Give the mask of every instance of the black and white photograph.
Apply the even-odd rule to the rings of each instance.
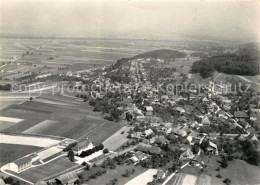
[[[0,185],[260,185],[260,180],[260,0],[0,0]]]

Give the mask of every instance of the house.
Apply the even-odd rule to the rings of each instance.
[[[194,139],[196,139],[199,134],[197,131],[192,130],[189,135],[190,136]]]
[[[123,99],[122,103],[127,106],[128,104],[132,103],[133,100],[132,100],[131,96],[126,97],[128,98],[123,98]]]
[[[152,106],[146,106],[146,116],[152,116],[153,114],[153,110]]]
[[[172,131],[174,133],[177,135],[184,137],[188,134],[182,129],[177,128],[173,128]]]
[[[149,155],[146,154],[140,151],[135,152],[134,155],[129,159],[134,163],[136,163],[143,160],[147,159]]]
[[[202,100],[203,103],[208,103],[209,101],[205,96]]]
[[[93,148],[94,146],[92,142],[87,138],[85,139],[84,139],[78,142],[77,145],[72,148],[72,149],[74,152],[75,153],[79,155],[80,155],[82,151],[88,150]]]
[[[76,172],[74,171],[72,171],[61,175],[57,178],[55,179],[56,181],[57,182],[64,185],[73,185],[74,183],[78,178],[78,176]]]
[[[234,117],[239,119],[244,118],[248,118],[248,116],[246,112],[242,111],[235,111],[234,113]]]
[[[158,180],[162,180],[166,177],[166,173],[162,170],[158,170],[156,176],[156,177]]]
[[[202,118],[201,123],[204,125],[210,125],[210,121],[207,115],[206,115]]]
[[[140,139],[142,134],[142,132],[135,132],[131,134],[131,138],[138,139]]]
[[[152,153],[153,154],[160,154],[162,150],[158,147],[156,146],[151,145],[142,143],[140,143],[135,149],[139,151]]]
[[[194,154],[192,152],[190,148],[187,148],[189,149],[185,149],[187,150],[181,154],[180,159],[181,160],[190,159],[194,158]]]
[[[152,112],[153,111],[153,107],[151,106],[146,106],[146,111],[148,112]]]
[[[218,155],[218,149],[216,144],[210,141],[209,140],[209,145],[206,150],[210,153],[214,153],[214,154]]]
[[[191,145],[193,139],[192,136],[189,135],[186,139]]]
[[[155,141],[156,144],[168,144],[171,142],[163,136],[159,136]]]
[[[217,117],[221,117],[227,119],[226,112],[222,110],[219,110],[216,114],[219,116]]]
[[[181,108],[182,107],[177,107],[175,110],[182,114],[183,113],[185,113],[185,109]]]
[[[191,114],[191,113],[195,108],[193,106],[189,105],[184,105],[184,108],[186,113]]]
[[[192,159],[191,164],[192,165],[196,165],[197,162],[199,165],[205,165],[204,160],[203,162],[203,157],[200,156],[202,155],[197,155]]]
[[[136,116],[136,121],[139,122],[144,122],[145,120],[145,116]]]
[[[160,125],[160,123],[159,123],[154,122],[150,123],[151,127],[159,127]]]
[[[259,141],[259,140],[255,134],[251,134],[247,137],[252,141]]]
[[[161,102],[167,101],[169,97],[167,96],[169,95],[162,95],[161,98]]]
[[[153,130],[149,128],[150,129],[145,130],[143,134],[146,136],[148,136],[154,134]]]

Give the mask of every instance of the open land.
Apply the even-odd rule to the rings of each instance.
[[[6,109],[1,111],[0,114],[5,116],[9,116],[14,114],[21,118],[26,119],[20,123],[10,127],[5,130],[11,132],[26,132],[29,130],[31,134],[51,135],[65,137],[73,139],[80,139],[86,137],[90,138],[93,142],[98,143],[102,142],[117,131],[123,126],[118,123],[105,120],[97,116],[95,112],[92,113],[92,111],[88,105],[84,105],[80,108],[72,105],[68,106],[50,104],[31,101],[18,105],[12,106]],[[38,124],[46,120],[50,119],[56,122],[47,125],[43,124]],[[80,109],[84,109],[86,111],[81,112]],[[59,101],[58,99],[54,101]]]

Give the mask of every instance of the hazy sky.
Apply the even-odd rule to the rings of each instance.
[[[181,0],[177,1],[147,0],[113,0],[50,0],[0,0],[0,35],[50,36],[95,37],[127,37],[150,38],[174,38],[180,35],[190,35],[194,37],[208,39],[257,40],[260,30],[260,1],[251,1],[203,0],[199,1],[195,0],[185,1]]]

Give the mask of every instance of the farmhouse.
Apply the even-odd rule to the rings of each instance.
[[[72,149],[76,154],[80,155],[81,152],[87,150],[88,150],[94,147],[94,146],[91,141],[87,138],[86,139],[79,141],[76,146],[75,145]]]

